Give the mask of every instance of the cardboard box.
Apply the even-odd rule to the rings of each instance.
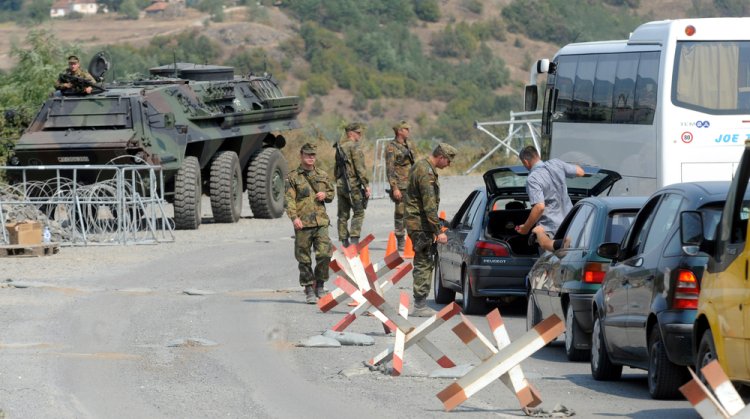
[[[41,244],[42,240],[42,226],[40,222],[28,220],[21,222],[7,223],[5,226],[9,236],[9,244],[14,245]]]

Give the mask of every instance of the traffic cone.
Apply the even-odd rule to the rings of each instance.
[[[445,220],[446,220],[446,212],[444,210],[439,213],[439,218]]]
[[[406,235],[406,241],[404,251],[402,257],[405,259],[412,259],[414,256],[414,252],[412,242],[409,236],[410,235]]]
[[[365,245],[360,251],[359,257],[362,263],[365,267],[370,265],[371,263],[370,262],[368,245]]]
[[[385,253],[386,256],[391,254],[396,251],[397,251],[397,243],[394,231],[391,231],[389,235],[389,236]]]
[[[439,213],[439,218],[441,222],[442,225],[441,226],[440,232],[442,233],[446,231],[447,230],[447,226],[446,213],[444,210]]]

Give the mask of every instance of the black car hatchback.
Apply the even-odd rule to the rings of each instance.
[[[710,239],[714,238],[730,182],[696,182],[670,185],[662,188],[652,195],[639,212],[621,243],[603,243],[596,252],[601,256],[612,259],[601,288],[595,295],[592,306],[593,324],[591,351],[591,373],[596,380],[619,379],[623,365],[648,370],[648,391],[654,399],[679,397],[678,388],[688,379],[686,366],[693,364],[692,346],[692,330],[696,312],[701,279],[708,260],[706,253],[696,253],[682,247],[680,213],[684,211],[698,211],[702,214],[705,236]]]

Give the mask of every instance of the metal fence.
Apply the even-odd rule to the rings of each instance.
[[[167,206],[162,194],[164,190],[164,180],[160,167],[144,165],[88,165],[84,166],[28,166],[24,167],[0,166],[0,171],[11,183],[0,183],[0,225],[27,220],[37,220],[51,232],[51,241],[66,245],[110,245],[145,244],[174,241],[173,226],[166,210]],[[2,228],[1,239],[4,244],[10,243],[6,229]],[[84,184],[81,179],[88,180]]]
[[[520,150],[527,144],[529,139],[540,153],[544,151],[541,142],[541,136],[539,132],[541,121],[541,111],[521,112],[516,112],[510,111],[510,120],[501,121],[474,122],[475,128],[485,133],[499,143],[468,169],[464,174],[468,174],[478,167],[495,152],[501,148],[505,148],[507,152],[518,155]],[[487,128],[495,126],[508,126],[507,135],[501,139]]]

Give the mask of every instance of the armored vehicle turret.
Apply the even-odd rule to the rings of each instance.
[[[280,151],[286,141],[281,133],[300,127],[296,117],[300,110],[299,97],[284,95],[271,76],[235,76],[233,67],[175,63],[150,69],[151,78],[124,83],[97,83],[90,95],[68,95],[58,92],[47,100],[17,144],[9,163],[16,166],[121,164],[149,164],[161,166],[165,177],[164,197],[174,204],[175,228],[194,229],[201,224],[201,197],[204,192],[209,196],[215,222],[237,222],[241,214],[243,190],[247,190],[250,207],[256,218],[277,218],[283,214],[284,180],[288,166]],[[97,54],[88,69],[100,82],[108,64],[103,54]],[[96,179],[77,179],[83,182],[92,182]]]

